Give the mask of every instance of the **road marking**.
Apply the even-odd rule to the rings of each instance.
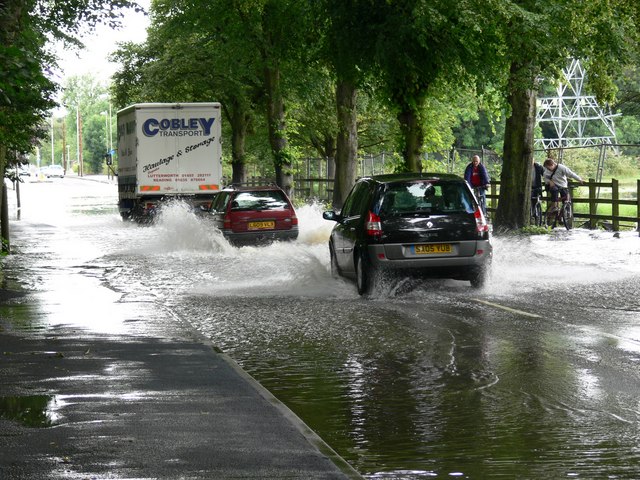
[[[505,306],[487,301],[475,298],[473,298],[474,301],[494,307],[517,314],[534,318],[541,318],[541,316],[536,314],[531,313],[515,309]]]

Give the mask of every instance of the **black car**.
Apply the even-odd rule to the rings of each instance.
[[[211,205],[209,212],[213,219],[216,226],[230,243],[237,246],[263,244],[283,240],[296,240],[298,235],[298,219],[294,208],[290,200],[284,191],[275,185],[267,186],[251,186],[231,185],[221,190],[215,197]]]
[[[431,173],[409,173],[368,177],[358,180],[348,196],[340,213],[329,211],[323,213],[323,218],[337,222],[332,231],[329,242],[332,273],[356,280],[358,293],[362,295],[370,292],[384,272],[401,272],[408,275],[469,280],[474,288],[483,286],[488,276],[492,255],[489,226],[467,182],[455,175]]]

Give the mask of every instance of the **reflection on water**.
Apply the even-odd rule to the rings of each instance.
[[[32,396],[24,396],[0,397],[0,417],[17,421],[28,427],[50,427],[55,424],[57,417],[55,411],[56,397],[47,395],[36,395]]]
[[[298,242],[260,247],[232,248],[210,224],[179,204],[165,209],[156,225],[143,227],[121,222],[115,214],[64,220],[67,229],[52,229],[33,250],[44,249],[46,262],[94,276],[127,301],[144,300],[168,307],[230,355],[295,412],[359,471],[374,479],[467,478],[637,478],[640,467],[638,352],[638,279],[640,275],[640,240],[632,232],[615,239],[610,233],[577,230],[530,238],[495,238],[494,279],[484,291],[471,290],[467,282],[425,281],[406,293],[369,300],[359,298],[352,283],[331,278],[326,241],[333,223],[321,220],[321,207],[313,205],[299,208],[300,234]],[[475,302],[473,297],[541,315],[523,316]]]

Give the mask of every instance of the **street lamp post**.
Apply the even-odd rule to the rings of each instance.
[[[51,119],[51,150],[52,148],[51,155],[51,164],[52,166],[55,162],[55,154],[54,133],[54,118],[52,114]]]
[[[83,167],[82,144],[82,128],[81,117],[79,109],[79,105],[76,105],[76,125],[77,129],[76,146],[77,151],[78,171],[78,175],[82,177],[83,175]]]
[[[110,155],[113,149],[112,146],[112,107],[110,101],[109,103],[109,151]]]
[[[108,111],[104,111],[100,114],[105,116],[105,141],[106,151],[109,152],[109,116]]]
[[[105,160],[107,161],[107,173],[108,179],[110,176],[110,169],[111,161],[110,163],[111,149],[112,134],[111,121],[111,106],[109,102],[109,110],[100,113],[105,116],[105,140],[107,152],[105,156]]]

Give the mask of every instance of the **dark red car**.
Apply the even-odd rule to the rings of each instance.
[[[216,196],[209,210],[216,226],[231,243],[236,246],[264,244],[284,240],[295,240],[298,236],[298,220],[294,207],[285,192],[277,186],[240,186],[232,185],[224,188]]]

